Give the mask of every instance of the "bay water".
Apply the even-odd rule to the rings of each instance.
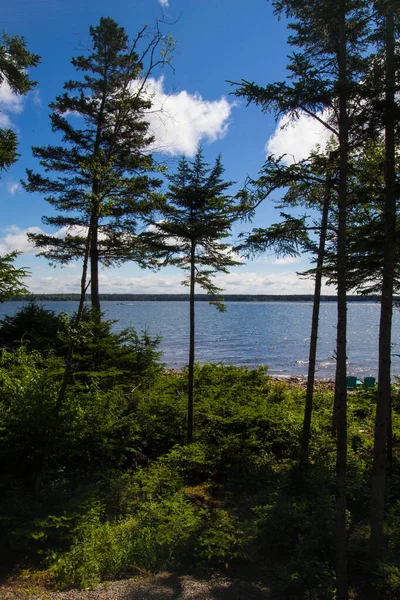
[[[268,365],[270,374],[284,376],[295,375],[302,376],[307,374],[307,363],[312,310],[312,302],[226,302],[227,313],[220,313],[206,302],[196,302],[196,362],[210,362],[246,366],[253,368],[259,365]],[[132,325],[139,333],[146,330],[151,336],[161,336],[160,347],[163,362],[170,368],[180,369],[187,364],[189,337],[189,303],[182,301],[102,301],[102,310],[106,319],[115,320],[113,327],[117,331]],[[348,303],[348,373],[360,377],[377,376],[379,304],[372,302]],[[336,302],[324,302],[321,306],[317,361],[317,378],[333,378],[335,369]],[[400,375],[400,313],[395,308],[393,328],[393,376]],[[77,307],[77,301],[53,301],[40,303],[47,308],[57,312],[72,313]],[[23,304],[22,300],[0,304],[0,320],[5,315],[14,315]]]

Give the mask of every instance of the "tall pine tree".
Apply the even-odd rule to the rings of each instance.
[[[336,3],[326,0],[271,0],[277,13],[287,16],[292,33],[288,42],[300,50],[293,53],[288,66],[290,73],[288,80],[262,87],[247,81],[242,81],[235,94],[261,106],[264,111],[275,110],[277,115],[285,114],[297,119],[300,113],[308,114],[321,123],[337,137],[339,158],[338,211],[338,223],[336,245],[337,292],[338,308],[336,356],[336,378],[335,393],[337,444],[336,483],[336,556],[337,600],[345,600],[348,595],[347,572],[346,493],[347,435],[346,350],[347,309],[346,304],[346,225],[348,202],[348,172],[347,168],[350,145],[360,143],[360,130],[357,126],[362,120],[363,106],[361,100],[364,95],[362,77],[366,69],[369,19],[371,6],[367,0],[341,0]]]
[[[30,78],[27,68],[38,66],[40,60],[39,55],[31,53],[27,48],[24,38],[17,36],[10,36],[4,33],[0,37],[0,85],[6,82],[14,94],[23,95],[29,92],[37,83]],[[17,159],[17,135],[10,127],[0,127],[0,170],[9,168]]]
[[[149,151],[153,138],[149,135],[145,112],[152,105],[145,91],[146,76],[158,64],[168,60],[168,49],[161,53],[160,61],[155,61],[157,47],[164,42],[159,30],[148,42],[142,56],[151,56],[146,73],[137,47],[144,36],[144,29],[131,44],[124,30],[112,18],[101,18],[99,26],[90,28],[92,46],[85,55],[72,58],[72,65],[84,75],[78,80],[67,81],[64,86],[65,92],[50,105],[52,130],[62,135],[62,144],[33,148],[34,156],[38,157],[45,174],[27,171],[28,182],[24,185],[28,191],[41,193],[58,214],[42,218],[44,223],[64,231],[65,235],[31,234],[31,238],[44,256],[52,262],[67,263],[74,259],[83,258],[82,295],[86,289],[86,269],[90,269],[90,285],[92,308],[100,311],[99,284],[99,264],[108,265],[134,259],[143,265],[147,260],[134,244],[138,225],[157,205],[159,198],[157,191],[162,181],[156,176],[157,166]]]
[[[37,83],[30,78],[27,68],[38,66],[40,59],[39,55],[31,53],[27,48],[24,38],[17,36],[10,36],[3,32],[0,38],[0,85],[7,84],[13,93],[19,95],[26,95]],[[20,294],[27,293],[22,281],[28,274],[27,269],[15,267],[14,262],[19,253],[15,251],[0,257],[0,303]],[[6,170],[18,159],[18,142],[16,133],[9,127],[0,127],[0,170]]]
[[[224,170],[219,156],[211,169],[204,161],[201,149],[199,149],[192,163],[183,157],[180,161],[176,173],[168,177],[170,184],[166,195],[168,203],[163,220],[156,224],[155,231],[146,235],[149,242],[159,251],[165,252],[165,263],[175,265],[187,271],[188,275],[182,283],[190,288],[190,322],[188,380],[188,413],[187,440],[189,444],[193,441],[194,421],[194,373],[195,351],[195,289],[197,284],[212,297],[211,303],[215,304],[219,310],[224,311],[223,302],[218,296],[221,291],[211,280],[217,272],[228,273],[228,267],[239,264],[232,256],[229,244],[220,241],[229,236],[231,224],[237,216],[233,198],[225,194],[232,182],[225,182],[222,177]]]

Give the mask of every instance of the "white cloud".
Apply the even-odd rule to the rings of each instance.
[[[223,138],[227,132],[232,108],[234,104],[230,103],[223,97],[213,101],[204,100],[199,93],[191,94],[184,90],[180,92],[167,94],[164,88],[164,80],[161,76],[158,80],[149,79],[147,87],[148,92],[151,97],[153,106],[146,116],[150,123],[150,130],[156,139],[152,150],[169,154],[173,156],[181,154],[193,156],[199,143],[204,140],[210,142]]]
[[[284,161],[287,165],[308,157],[313,149],[319,144],[323,150],[332,134],[330,131],[315,119],[305,114],[301,114],[298,120],[289,123],[288,117],[282,117],[279,121],[275,131],[266,144],[265,149],[268,154],[272,154],[279,156],[286,154]],[[327,117],[321,112],[318,116],[321,118]]]
[[[4,80],[0,86],[0,109],[3,111],[9,112],[17,114],[22,112],[23,106],[23,97],[16,94],[12,91],[9,85],[6,80]]]
[[[7,184],[7,188],[11,196],[14,196],[17,191],[21,189],[21,185],[17,182],[10,182]]]
[[[34,254],[38,251],[33,244],[27,239],[27,233],[44,233],[39,227],[31,227],[23,230],[14,225],[5,229],[5,234],[0,239],[0,255],[6,254],[16,250],[28,254]]]
[[[165,8],[169,6],[169,0],[158,0],[160,5],[164,8]]]
[[[14,126],[10,117],[10,114],[18,114],[22,112],[23,108],[23,97],[14,93],[11,89],[9,85],[5,79],[0,86],[0,127],[5,128],[10,128]]]
[[[225,276],[216,277],[216,284],[224,289],[225,294],[261,294],[272,295],[313,294],[314,288],[313,282],[307,279],[300,279],[295,272],[285,272],[266,274],[250,272],[231,273]],[[323,286],[324,293],[333,293],[331,288]]]
[[[300,257],[286,256],[284,257],[275,258],[272,262],[272,264],[282,265],[287,264],[291,264],[300,262]]]
[[[32,93],[33,103],[38,106],[42,106],[42,100],[40,94],[40,90],[36,88]]]
[[[257,264],[280,265],[285,265],[297,263],[301,262],[301,257],[297,256],[297,257],[293,256],[275,257],[271,255],[262,255],[258,257],[253,261]]]
[[[56,238],[59,239],[65,239],[66,235],[71,235],[86,236],[87,234],[88,228],[83,226],[64,226],[51,235]]]
[[[263,274],[252,272],[233,273],[233,272],[227,275],[222,275],[215,278],[215,283],[224,290],[221,294],[261,294],[272,295],[313,294],[313,282],[299,278],[294,272],[283,272],[271,274]],[[101,293],[140,293],[177,294],[188,293],[188,289],[180,284],[184,276],[182,271],[170,269],[168,273],[162,270],[157,273],[141,274],[130,277],[118,275],[118,270],[109,270],[101,272],[99,277]],[[29,281],[29,287],[32,292],[50,293],[79,292],[79,282],[80,269],[73,273],[60,269],[55,272],[49,268],[44,276],[38,276],[33,273]],[[330,294],[334,293],[334,289],[323,286],[323,293]],[[197,293],[204,293],[201,289],[197,287]]]
[[[30,227],[26,229],[22,229],[15,225],[13,225],[3,229],[3,235],[0,235],[0,255],[11,252],[15,250],[27,254],[32,255],[36,254],[38,250],[33,243],[28,240],[27,235],[29,233],[45,233],[40,227]],[[74,234],[78,234],[85,233],[84,228],[72,228],[64,227],[53,234],[55,238],[61,239],[65,238],[68,230]],[[8,184],[9,193],[13,194],[20,187],[19,184]]]
[[[10,128],[12,124],[10,119],[8,115],[3,112],[0,112],[0,127],[5,128]]]

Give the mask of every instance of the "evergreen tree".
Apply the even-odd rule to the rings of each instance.
[[[396,138],[399,109],[397,98],[398,81],[396,76],[400,68],[399,62],[395,47],[400,31],[400,15],[398,2],[385,0],[374,2],[379,14],[379,21],[384,57],[384,102],[382,114],[384,129],[385,162],[384,173],[385,184],[383,266],[382,273],[381,306],[379,337],[379,367],[377,405],[375,423],[373,474],[372,481],[371,540],[371,557],[377,562],[382,560],[384,545],[384,508],[386,461],[386,449],[391,413],[391,339],[393,299],[397,252],[397,213],[398,185],[396,179]]]
[[[359,144],[361,135],[359,126],[362,121],[364,91],[362,78],[367,64],[368,26],[370,18],[370,3],[366,0],[340,0],[337,4],[326,0],[272,0],[277,13],[290,19],[289,27],[293,33],[289,38],[289,43],[302,51],[291,55],[289,64],[290,80],[262,86],[242,80],[235,94],[261,106],[264,111],[275,110],[277,115],[285,114],[297,119],[300,113],[308,114],[323,124],[337,137],[339,159],[337,250],[337,288],[338,310],[336,356],[335,415],[337,428],[336,550],[337,598],[343,600],[348,597],[347,571],[346,496],[347,430],[346,349],[347,308],[346,303],[346,225],[348,202],[348,160],[350,144]]]
[[[277,207],[283,209],[301,206],[321,214],[320,221],[314,217],[310,219],[307,215],[300,217],[294,217],[284,212],[280,213],[282,220],[266,228],[256,228],[249,234],[241,234],[242,241],[236,248],[248,256],[272,249],[279,256],[298,256],[301,252],[311,253],[316,267],[301,275],[315,278],[307,380],[302,439],[300,451],[300,463],[303,469],[308,466],[316,361],[321,289],[326,250],[326,242],[328,230],[336,229],[336,216],[334,208],[337,192],[335,188],[337,169],[337,154],[332,143],[328,146],[326,154],[315,152],[306,160],[290,165],[283,164],[282,157],[269,156],[258,178],[249,181],[242,195],[252,209],[278,189],[285,189],[284,194]],[[314,240],[317,234],[320,241]]]
[[[204,161],[201,149],[199,149],[192,163],[182,156],[175,174],[168,176],[170,184],[166,196],[168,203],[163,220],[156,224],[154,232],[146,235],[147,240],[159,251],[163,251],[165,255],[165,263],[178,266],[188,272],[188,276],[182,283],[190,288],[190,331],[188,377],[188,418],[187,439],[189,444],[193,441],[194,418],[194,372],[195,350],[195,289],[196,283],[213,297],[211,303],[216,305],[219,310],[224,311],[223,301],[217,295],[222,291],[212,281],[213,276],[218,272],[228,273],[228,267],[239,263],[233,259],[229,251],[230,246],[220,241],[229,235],[231,225],[235,217],[235,209],[233,199],[224,193],[232,182],[224,182],[222,176],[224,170],[219,156],[211,169]]]
[[[0,85],[7,83],[13,93],[20,95],[27,94],[37,83],[30,79],[27,69],[38,65],[40,60],[39,55],[33,54],[27,49],[25,40],[19,36],[9,36],[4,32],[0,38]],[[8,300],[17,295],[26,293],[26,289],[22,282],[23,278],[28,275],[27,269],[15,267],[14,262],[19,253],[13,252],[0,257],[0,303]],[[0,171],[8,169],[18,158],[17,148],[18,144],[17,135],[12,129],[5,127],[0,129]]]
[[[38,65],[40,60],[39,55],[33,54],[27,49],[25,40],[19,36],[9,36],[4,32],[0,38],[0,86],[5,82],[9,85],[12,92],[19,95],[23,95],[29,92],[37,83],[30,79],[27,69]],[[11,128],[0,128],[0,170],[8,169],[17,159],[17,135]]]
[[[72,65],[84,76],[79,80],[69,80],[64,85],[65,92],[51,104],[51,123],[53,131],[62,134],[62,144],[33,148],[34,157],[39,158],[45,174],[27,171],[28,181],[25,186],[28,191],[42,193],[50,204],[60,215],[43,217],[44,224],[67,229],[64,237],[36,233],[30,236],[43,255],[53,262],[66,263],[74,259],[83,258],[82,295],[86,290],[86,270],[90,268],[91,301],[94,309],[100,311],[99,284],[99,262],[105,266],[133,259],[144,266],[146,259],[134,244],[139,222],[150,214],[159,200],[158,188],[162,182],[155,174],[158,168],[149,151],[153,139],[149,134],[144,112],[152,106],[145,89],[146,78],[153,67],[169,60],[168,41],[159,61],[154,58],[158,46],[164,42],[159,30],[151,39],[140,58],[138,45],[144,36],[144,29],[131,44],[124,30],[112,18],[101,18],[99,25],[90,29],[92,45],[87,54],[72,59]],[[141,60],[150,55],[146,73]]]

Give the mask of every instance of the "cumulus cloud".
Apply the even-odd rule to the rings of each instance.
[[[169,0],[158,0],[160,5],[164,8],[165,8],[169,6]]]
[[[323,149],[333,133],[312,117],[302,113],[297,121],[290,122],[287,117],[282,117],[279,121],[275,131],[266,144],[265,149],[268,154],[272,154],[279,156],[286,154],[284,161],[288,165],[308,157],[313,149],[319,144]],[[325,113],[320,113],[318,117],[322,118],[326,117]]]
[[[24,230],[14,225],[5,229],[3,236],[0,237],[0,255],[6,254],[16,250],[28,254],[35,254],[37,251],[34,245],[27,239],[27,233],[44,233],[39,227],[30,227]]]
[[[27,254],[36,254],[38,250],[33,243],[28,240],[27,235],[29,233],[45,233],[40,227],[31,227],[24,229],[22,229],[15,225],[13,225],[3,229],[3,235],[0,235],[0,254],[3,254],[11,252],[15,250]],[[68,232],[73,235],[85,235],[87,230],[86,228],[80,227],[63,227],[53,234],[55,238],[64,239]],[[20,187],[19,184],[12,184],[7,187],[12,195]]]
[[[156,140],[151,150],[169,154],[173,156],[181,154],[193,156],[199,143],[203,141],[213,142],[224,137],[227,132],[233,104],[228,102],[224,97],[211,101],[203,99],[199,93],[191,94],[184,90],[176,93],[168,94],[164,88],[164,77],[157,79],[148,79],[147,91],[152,101],[152,107],[146,116],[150,123],[150,130]]]
[[[70,276],[65,273],[60,274],[40,276],[31,275],[28,283],[30,292],[35,293],[79,293],[80,289],[79,276],[77,275]]]
[[[238,273],[232,272],[226,275],[221,275],[215,278],[216,285],[224,290],[223,294],[313,294],[313,283],[308,280],[302,280],[293,272],[283,272],[271,274],[262,274],[254,272],[244,272]],[[102,271],[99,277],[101,293],[142,293],[177,294],[188,293],[187,288],[181,285],[183,274],[179,269],[168,269],[155,273],[149,273],[135,272],[134,276],[120,275],[118,270],[112,270]],[[60,293],[79,292],[80,280],[80,269],[60,269],[54,270],[46,267],[41,269],[42,274],[33,272],[29,282],[29,288],[33,293],[55,292]],[[324,293],[333,293],[331,289],[324,287]],[[197,293],[204,293],[199,287]]]

